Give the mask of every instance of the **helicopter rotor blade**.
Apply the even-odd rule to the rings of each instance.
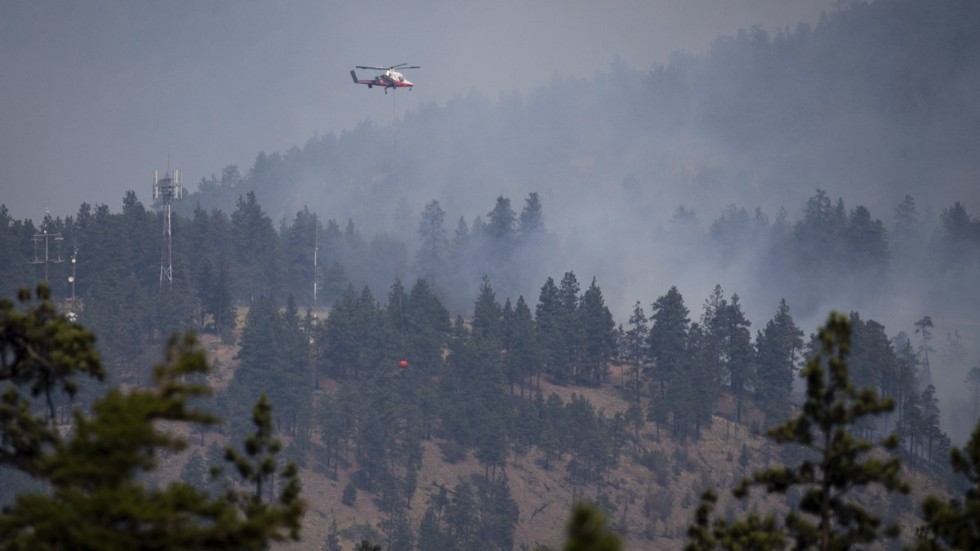
[[[406,62],[398,65],[384,67],[380,66],[354,66],[358,69],[373,70],[385,71],[399,69],[420,69],[421,67],[416,65],[414,66],[408,66]]]
[[[401,64],[387,67],[375,66],[366,66],[356,65],[356,69],[383,71],[387,72],[392,71],[408,69],[420,69],[421,67],[416,65],[408,66],[406,62]]]

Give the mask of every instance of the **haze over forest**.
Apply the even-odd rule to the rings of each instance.
[[[56,216],[75,212],[66,201],[115,204],[127,188],[149,205],[150,171],[181,168],[187,190],[211,186],[177,206],[186,215],[197,205],[231,211],[240,195],[251,189],[277,224],[306,206],[322,220],[353,221],[366,239],[388,233],[414,251],[419,216],[427,202],[439,201],[451,232],[459,219],[485,218],[501,195],[518,211],[529,192],[540,195],[553,247],[524,269],[529,282],[569,270],[603,282],[611,309],[622,320],[631,305],[675,284],[690,296],[706,296],[716,283],[741,295],[757,325],[784,296],[810,328],[831,308],[860,311],[904,331],[923,315],[932,315],[944,330],[976,336],[978,294],[953,275],[933,273],[920,248],[939,230],[942,211],[960,201],[969,215],[978,209],[980,110],[974,94],[980,81],[980,48],[973,30],[979,14],[971,3],[950,1],[930,6],[899,0],[814,7],[820,3],[751,3],[729,13],[733,27],[719,29],[710,5],[699,5],[687,39],[666,31],[670,17],[689,22],[692,13],[664,4],[639,14],[627,8],[562,11],[568,23],[536,26],[541,42],[602,13],[577,39],[593,45],[621,29],[623,56],[598,60],[569,45],[570,57],[544,61],[530,46],[524,54],[505,42],[472,59],[447,59],[445,68],[417,56],[454,35],[451,27],[505,17],[515,30],[541,21],[550,10],[447,10],[444,26],[418,20],[419,5],[385,19],[372,6],[361,13],[301,4],[284,13],[254,4],[166,9],[109,2],[100,11],[55,3],[5,4],[3,72],[26,77],[10,80],[0,108],[5,109],[4,150],[30,163],[5,157],[4,201],[14,214],[36,219],[46,207]],[[820,191],[849,210],[862,206],[888,230],[895,230],[895,208],[910,194],[922,225],[918,243],[906,244],[889,234],[889,269],[883,280],[851,281],[830,291],[805,291],[811,283],[774,270],[767,240],[731,232],[746,232],[744,214],[770,225],[802,221],[806,202]],[[381,62],[376,57],[424,65],[414,76],[417,90],[386,95],[349,84],[347,65]],[[251,137],[253,118],[279,150],[261,151],[250,165],[224,143],[269,143]],[[287,38],[295,58],[275,46],[268,57],[253,47],[235,50],[242,34],[256,35],[259,43]],[[330,80],[319,108],[304,112],[308,92],[287,87]],[[326,46],[311,39],[313,22],[296,18],[313,13],[331,20]],[[388,53],[370,36],[400,32],[413,36]],[[650,31],[619,23],[628,14],[650,23]],[[318,128],[311,138],[308,123],[331,120],[344,129]],[[267,111],[252,100],[286,92],[304,96],[270,98]],[[535,289],[505,287],[502,294],[533,296]],[[70,144],[56,133],[87,129]],[[200,51],[213,67],[192,61]],[[262,76],[246,86],[241,73]],[[167,120],[171,110],[189,129]],[[14,102],[33,90],[33,103]],[[52,57],[78,46],[69,58]],[[307,131],[288,138],[291,127]],[[259,25],[267,17],[282,25]]]
[[[77,281],[67,286],[68,263],[52,267],[54,298],[82,297],[82,322],[97,330],[105,357],[127,382],[140,382],[145,344],[187,324],[227,340],[221,325],[235,325],[233,305],[251,308],[230,388],[222,404],[240,422],[261,374],[268,350],[246,344],[288,334],[286,362],[308,370],[299,312],[312,305],[316,277],[319,307],[398,316],[383,300],[411,292],[448,336],[447,315],[478,319],[495,299],[533,312],[551,283],[577,280],[570,301],[591,299],[601,327],[606,305],[616,325],[627,326],[637,304],[648,311],[675,286],[695,322],[727,298],[758,336],[782,303],[808,337],[831,310],[852,313],[858,323],[921,369],[919,387],[935,384],[944,432],[958,445],[975,425],[980,388],[967,389],[966,372],[980,364],[980,104],[980,6],[972,0],[742,1],[724,2],[575,3],[553,2],[436,6],[431,2],[353,6],[301,1],[284,7],[255,2],[161,5],[10,2],[0,5],[0,167],[0,297],[40,278],[31,238],[42,227],[65,235],[65,251],[78,250]],[[174,295],[158,293],[161,216],[151,200],[151,173],[180,169],[186,196],[174,204]],[[403,62],[423,66],[407,75],[417,88],[386,93],[350,83],[352,66]],[[345,391],[365,382],[364,357],[349,360],[336,350],[318,358],[313,375],[335,378]],[[283,380],[310,394],[285,425],[296,435],[321,422],[309,380]],[[550,383],[600,387],[604,380],[597,367],[594,382],[585,371]],[[395,347],[358,343],[378,366]],[[442,343],[426,343],[431,365],[442,365]],[[460,429],[461,456],[481,438]],[[731,392],[765,393],[750,383],[741,388],[730,376]],[[336,477],[341,460],[338,446],[326,461]],[[444,433],[452,433],[453,415],[441,411]],[[315,328],[340,343],[326,323]],[[934,463],[931,436],[925,463]],[[455,389],[450,374],[438,382]]]

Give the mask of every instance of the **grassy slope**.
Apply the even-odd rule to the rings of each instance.
[[[708,485],[723,489],[735,485],[742,476],[767,465],[767,460],[778,461],[778,447],[743,426],[727,421],[733,405],[723,398],[716,406],[714,422],[698,442],[680,446],[662,431],[658,442],[655,425],[647,423],[641,434],[641,446],[666,458],[666,467],[652,470],[639,463],[630,443],[622,452],[619,467],[609,475],[604,491],[616,507],[608,521],[623,535],[627,549],[680,549],[684,544],[686,526],[691,522],[701,489]],[[515,532],[515,547],[545,545],[560,549],[564,527],[574,497],[561,464],[544,470],[539,452],[533,450],[524,456],[510,455],[506,470],[513,496],[521,512]],[[301,542],[276,545],[276,549],[320,551],[333,519],[342,531],[360,525],[378,526],[381,516],[370,495],[360,491],[354,507],[344,506],[340,497],[352,469],[341,469],[337,480],[307,468],[302,471],[303,493],[308,505]],[[466,477],[483,477],[484,469],[472,456],[451,465],[442,459],[437,438],[424,443],[424,461],[409,515],[416,529],[431,493],[444,484],[450,487]],[[573,393],[584,395],[597,409],[608,415],[625,410],[630,401],[620,387],[622,377],[621,367],[612,366],[609,383],[599,388],[561,387],[541,381],[545,397],[554,391],[567,402]],[[211,358],[219,360],[212,384],[219,389],[224,387],[233,375],[235,348],[222,345],[215,337],[206,336],[202,339]],[[908,503],[917,504],[927,492],[938,493],[938,483],[926,475],[907,473],[915,490]],[[739,514],[744,508],[724,491],[717,512]],[[902,516],[905,536],[911,535],[918,524],[914,508]],[[864,501],[873,506],[903,501],[872,492]],[[173,477],[179,471],[180,463],[169,463],[164,472]],[[780,506],[781,499],[756,502],[760,508]],[[744,444],[750,458],[745,469],[739,464]],[[584,499],[596,497],[596,487],[584,489]],[[343,549],[353,549],[355,541],[342,539]],[[323,391],[331,391],[332,381],[323,381]],[[747,417],[751,419],[758,414],[750,409]]]

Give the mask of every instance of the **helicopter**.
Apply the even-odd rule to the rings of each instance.
[[[355,84],[363,84],[371,88],[375,86],[383,87],[386,95],[388,89],[407,88],[411,90],[414,84],[406,79],[397,69],[418,69],[422,67],[418,66],[410,66],[406,63],[402,63],[394,66],[385,67],[369,66],[356,66],[356,69],[360,69],[384,71],[384,73],[376,76],[372,79],[366,80],[359,80],[354,69],[350,73]]]

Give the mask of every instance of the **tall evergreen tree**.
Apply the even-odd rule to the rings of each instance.
[[[570,271],[564,274],[558,288],[559,326],[559,332],[560,338],[558,348],[554,351],[558,359],[558,364],[554,366],[556,380],[560,382],[578,382],[582,373],[584,329],[579,309],[580,303],[580,286],[574,273]]]
[[[592,282],[581,298],[579,308],[579,316],[581,320],[583,338],[583,367],[593,384],[598,385],[606,378],[608,363],[616,353],[616,341],[615,324],[611,313],[605,304],[601,289],[597,285],[594,277]]]
[[[944,549],[980,549],[980,423],[975,428],[964,449],[952,448],[950,455],[950,461],[954,472],[966,480],[966,488],[964,498],[954,497],[945,499],[929,495],[924,501],[922,506],[925,523],[919,530],[916,549],[920,551],[932,551]]]
[[[0,301],[0,372],[10,384],[5,391],[0,426],[3,462],[46,482],[51,490],[42,494],[22,494],[0,514],[0,547],[7,549],[130,549],[152,547],[162,549],[263,549],[271,541],[297,539],[304,507],[294,466],[280,472],[285,484],[273,502],[259,493],[233,491],[218,497],[179,481],[151,489],[142,482],[156,468],[161,453],[182,451],[188,444],[182,435],[168,427],[215,422],[213,417],[190,404],[207,393],[206,387],[186,382],[208,371],[208,363],[198,342],[190,335],[169,340],[165,362],[154,369],[155,383],[149,388],[126,391],[113,387],[94,403],[91,415],[76,410],[69,435],[55,428],[50,407],[52,391],[71,394],[79,387],[75,375],[102,376],[102,367],[91,332],[56,315],[45,288],[39,289],[39,305],[28,305],[28,292],[20,296],[27,307],[22,314],[8,301]],[[20,390],[28,387],[48,405],[32,406]],[[261,463],[275,465],[275,450],[270,450]],[[266,468],[254,472],[267,479]],[[257,477],[249,480],[262,486]],[[30,411],[47,411],[39,416]]]
[[[443,289],[447,283],[450,244],[447,232],[444,226],[445,214],[438,201],[433,200],[425,205],[418,228],[418,234],[420,241],[416,259],[420,276],[429,281],[432,286],[437,289]]]
[[[227,244],[231,242],[231,227],[227,215],[220,211],[214,211],[209,215],[204,209],[196,208],[193,214],[193,218],[188,228],[188,242],[186,246],[190,254],[196,260],[191,265],[191,279],[196,290],[201,309],[200,326],[207,329],[207,321],[210,316],[215,333],[221,334],[223,330],[233,330],[235,326],[235,313],[232,292],[232,275],[231,252]]]
[[[898,524],[882,528],[880,519],[854,499],[848,499],[848,491],[876,483],[886,490],[907,493],[910,487],[900,478],[900,460],[896,457],[880,458],[873,454],[873,443],[854,436],[850,428],[863,417],[890,411],[894,406],[893,400],[880,398],[873,389],[857,390],[849,378],[847,359],[850,349],[851,327],[847,316],[832,313],[827,322],[819,331],[820,351],[808,361],[802,373],[807,382],[806,400],[800,414],[768,432],[777,442],[803,445],[816,453],[815,457],[803,460],[798,466],[778,467],[756,473],[732,492],[737,498],[745,499],[752,486],[762,485],[770,492],[785,494],[789,488],[799,487],[803,493],[798,510],[789,510],[780,520],[774,512],[762,517],[753,512],[743,519],[728,520],[710,517],[716,498],[712,490],[705,493],[694,524],[689,529],[690,542],[687,549],[782,549],[789,539],[798,548],[827,550],[848,548],[877,541],[880,536],[898,536]],[[893,435],[882,442],[885,449],[893,449],[899,443]]]
[[[648,320],[639,301],[637,301],[634,306],[628,322],[628,327],[624,335],[624,348],[623,352],[631,368],[636,402],[640,402],[641,384],[641,370],[649,352],[647,339],[649,333]]]
[[[510,199],[499,195],[493,210],[487,214],[488,220],[486,228],[487,236],[490,240],[492,259],[497,262],[505,262],[509,260],[512,253],[516,238],[516,215],[511,206]]]
[[[507,451],[508,409],[503,401],[506,388],[504,366],[500,351],[504,342],[503,311],[488,280],[484,280],[474,307],[473,328],[465,368],[469,373],[465,386],[470,401],[471,421],[479,424],[473,426],[475,438],[476,456],[487,468],[488,479],[505,460]]]
[[[534,318],[522,295],[520,296],[510,316],[505,317],[508,326],[505,331],[507,338],[505,343],[507,368],[510,379],[518,382],[520,389],[520,396],[524,397],[525,387],[528,387],[528,398],[530,398],[535,376],[540,373],[540,350],[538,344]]]
[[[980,418],[980,364],[970,369],[967,374],[965,382],[969,387],[971,395],[973,418]]]
[[[716,293],[710,307],[710,317],[706,314],[707,323],[706,327],[712,361],[717,364],[719,377],[730,389],[735,399],[735,423],[741,423],[742,401],[745,393],[754,381],[753,354],[749,329],[750,323],[742,312],[737,293],[733,295],[730,302],[720,294],[720,287],[716,287]]]
[[[239,197],[236,210],[231,214],[232,238],[234,246],[235,280],[234,286],[237,296],[249,300],[262,295],[275,296],[273,292],[277,290],[282,280],[282,255],[278,237],[270,219],[258,203],[254,192],[249,191],[244,197]],[[262,255],[257,255],[256,251],[262,251]]]
[[[923,231],[923,223],[912,196],[907,194],[895,208],[892,225],[889,234],[891,238],[891,249],[897,259],[897,269],[906,270],[914,268],[923,253],[923,247],[926,241]]]
[[[431,370],[441,367],[443,351],[447,343],[451,330],[450,314],[437,297],[433,289],[425,279],[418,279],[409,292],[407,303],[407,355],[411,355],[411,361],[415,362],[424,369]]]
[[[888,234],[881,220],[873,219],[867,208],[859,205],[850,211],[843,238],[847,251],[848,267],[852,273],[863,278],[863,282],[870,284],[872,292],[880,287],[880,281],[887,272],[890,258],[890,252],[888,246]]]
[[[677,376],[687,348],[687,332],[689,324],[688,311],[684,304],[683,297],[676,287],[672,286],[665,295],[657,299],[652,305],[651,326],[648,339],[650,357],[653,361],[654,376],[659,382],[659,393],[662,397],[666,392],[666,386],[670,380]]]
[[[322,227],[315,213],[311,212],[305,207],[297,212],[291,224],[287,226],[284,220],[279,233],[283,257],[285,281],[287,292],[298,298],[304,305],[311,306],[313,302],[313,293],[314,277],[319,278],[319,268],[314,266],[314,255],[319,265],[321,258],[318,253],[319,245],[319,235],[322,231]],[[318,287],[320,282],[316,281]]]
[[[766,416],[766,424],[775,425],[777,421],[786,417],[790,408],[790,397],[797,359],[803,348],[803,332],[795,325],[785,300],[781,298],[775,315],[757,335],[756,342],[757,373],[756,386],[756,399]]]
[[[525,200],[525,205],[520,214],[518,222],[517,232],[521,240],[526,243],[532,242],[536,239],[545,231],[543,209],[538,192],[531,192]]]
[[[550,276],[541,288],[537,304],[535,308],[535,322],[537,330],[538,340],[542,353],[543,370],[550,376],[560,380],[564,380],[565,374],[562,363],[564,358],[562,336],[562,312],[558,288]]]
[[[700,438],[701,427],[710,427],[712,423],[713,407],[720,393],[720,388],[708,346],[709,338],[699,323],[692,323],[687,331],[685,346],[685,353],[678,365],[678,375],[668,387],[659,411],[672,413],[673,419],[673,434],[683,441],[693,432],[694,438]]]
[[[931,316],[924,316],[915,323],[915,333],[921,337],[922,343],[919,349],[921,356],[922,373],[921,374],[921,383],[925,385],[931,384],[931,367],[929,357],[929,352],[933,351],[930,342],[932,339],[932,333],[934,326]]]
[[[566,529],[567,537],[563,549],[565,551],[619,551],[622,546],[620,538],[614,533],[605,528],[605,518],[596,508],[580,503],[574,507]]]

